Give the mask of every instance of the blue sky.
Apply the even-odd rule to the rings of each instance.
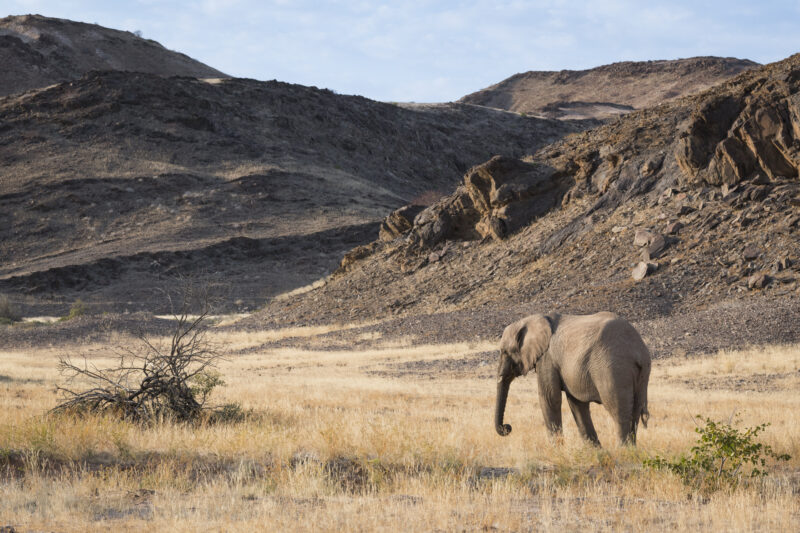
[[[519,72],[534,70],[582,69],[623,60],[671,59],[701,55],[734,56],[764,63],[779,60],[800,51],[800,0],[725,1],[541,0],[401,1],[181,0],[0,0],[0,15],[33,13],[94,23],[113,28],[134,31],[234,76],[266,80],[271,79],[329,88],[343,94],[358,94],[379,100],[429,102],[453,100]]]

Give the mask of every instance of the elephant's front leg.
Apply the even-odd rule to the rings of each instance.
[[[559,382],[543,379],[543,374],[539,373],[538,393],[540,406],[542,410],[544,420],[547,428],[551,434],[556,435],[561,434],[562,428],[562,416],[561,412],[562,396],[562,392],[560,389]]]

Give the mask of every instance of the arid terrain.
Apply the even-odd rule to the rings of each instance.
[[[516,531],[792,531],[800,520],[800,84],[800,54],[767,66],[726,57],[618,64],[585,71],[521,74],[453,104],[383,103],[315,87],[233,78],[131,33],[37,15],[0,19],[0,63],[9,69],[0,90],[0,533],[49,530]],[[492,424],[500,333],[506,325],[532,312],[588,313],[613,310],[633,323],[654,356],[649,392],[650,420],[633,447],[615,444],[611,418],[599,404],[591,407],[603,449],[582,442],[565,403],[563,440],[547,438],[533,375],[514,381],[505,413],[515,432],[501,439]],[[59,387],[89,387],[85,377],[68,382],[62,360],[85,362],[88,371],[106,368],[121,353],[170,345],[182,288],[199,287],[213,308],[201,341],[222,356],[213,375],[213,405],[234,405],[237,416],[180,421],[160,413],[143,423],[110,411],[50,412],[66,395]],[[791,459],[766,462],[767,475],[712,493],[682,484],[678,476],[643,464],[654,457],[678,458],[696,444],[697,414],[742,428],[767,424],[758,440]],[[136,385],[127,381],[112,396],[119,399]],[[191,382],[195,396],[210,382]]]
[[[609,119],[636,110],[654,106],[669,100],[701,92],[742,72],[760,66],[752,61],[733,58],[695,57],[685,59],[636,62],[621,62],[580,71],[563,70],[554,72],[532,71],[517,74],[489,87],[463,97],[460,102],[502,109],[527,114],[560,119]]]
[[[309,349],[273,346],[362,328],[360,324],[335,327],[299,328],[245,333],[215,326],[208,338],[226,346],[229,360],[219,367],[227,382],[216,402],[238,402],[252,413],[244,422],[190,426],[166,422],[150,427],[106,417],[41,416],[57,402],[52,386],[63,381],[56,368],[58,356],[83,353],[97,366],[107,365],[110,345],[137,342],[119,334],[96,342],[76,337],[73,344],[48,348],[0,349],[0,524],[18,529],[62,531],[168,529],[177,531],[216,530],[348,531],[359,530],[449,531],[466,529],[499,531],[636,530],[792,531],[800,518],[800,419],[800,350],[796,347],[772,347],[687,358],[677,351],[655,363],[650,384],[650,424],[640,431],[637,449],[614,445],[612,420],[599,405],[592,408],[603,450],[581,443],[566,406],[564,442],[548,441],[538,407],[535,378],[519,379],[512,388],[507,414],[515,429],[511,437],[498,438],[492,424],[495,359],[495,341],[425,344],[411,339],[389,340],[374,332],[360,334],[360,348]],[[695,413],[727,421],[734,412],[741,414],[741,426],[772,423],[759,440],[794,458],[774,466],[769,477],[739,489],[706,497],[683,486],[675,475],[642,468],[642,458],[686,452],[695,438]]]

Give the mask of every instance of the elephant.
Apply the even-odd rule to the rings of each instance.
[[[620,442],[624,444],[635,444],[639,419],[646,428],[649,415],[647,404],[647,391],[651,365],[650,352],[637,331],[628,321],[611,312],[602,312],[590,315],[531,315],[507,326],[503,332],[500,348],[495,416],[496,431],[502,436],[508,435],[512,428],[503,422],[509,387],[514,378],[525,375],[532,370],[537,374],[539,403],[549,432],[554,435],[560,435],[562,426],[561,405],[564,392],[581,436],[596,445],[600,445],[590,414],[589,404],[593,402],[603,405],[615,421]]]

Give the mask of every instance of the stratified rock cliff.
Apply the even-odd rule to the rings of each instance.
[[[763,292],[777,298],[800,295],[800,150],[800,54],[783,61],[747,72],[704,93],[633,113],[595,129],[574,134],[520,160],[496,157],[469,170],[457,190],[419,213],[405,232],[362,248],[323,287],[291,303],[270,308],[264,316],[306,317],[307,299],[331,316],[355,317],[468,309],[488,305],[504,307],[525,303],[531,308],[556,308],[583,311],[610,309],[636,316],[668,314]]]

